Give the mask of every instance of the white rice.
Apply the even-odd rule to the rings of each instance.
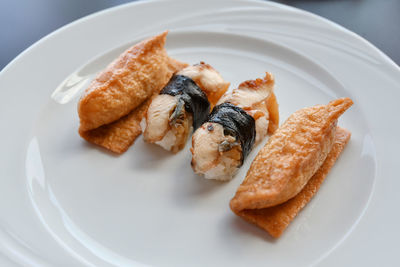
[[[171,151],[172,146],[174,146],[176,141],[176,137],[170,129],[165,136],[164,136],[162,140],[155,142],[155,144],[159,145],[165,149],[169,151]]]
[[[140,126],[142,130],[142,132],[144,132],[147,126],[147,122],[145,117],[143,117],[140,123]]]
[[[204,177],[207,179],[213,179],[221,181],[227,181],[231,180],[238,170],[237,163],[236,161],[230,158],[224,157],[222,157],[220,163],[215,167],[209,170],[204,173]]]

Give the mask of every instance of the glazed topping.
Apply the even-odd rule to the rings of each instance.
[[[242,151],[240,142],[233,136],[224,134],[224,128],[221,124],[210,122],[206,122],[194,132],[192,139],[192,159],[191,164],[193,169],[196,173],[203,174],[207,179],[230,180],[240,165],[242,156]]]
[[[206,88],[214,88],[218,86],[220,84],[225,82],[221,75],[214,69],[209,65],[204,63],[205,62],[200,62],[200,64],[196,64],[192,66],[187,67],[183,69],[178,72],[178,75],[182,75],[190,78]]]
[[[144,132],[145,140],[149,140],[158,141],[162,139],[168,131],[170,127],[169,122],[170,114],[173,114],[176,109],[177,105],[177,101],[175,97],[170,95],[162,94],[164,95],[159,95],[153,99],[147,111],[146,119],[145,124],[142,128]]]
[[[196,129],[206,120],[210,110],[210,104],[205,93],[201,89],[191,78],[181,75],[174,75],[168,83],[159,94],[167,94],[178,98],[178,104],[184,104],[185,110],[193,114],[193,128]],[[179,117],[180,110],[178,110],[172,114],[172,120],[174,117]]]
[[[241,108],[229,103],[222,103],[224,104],[217,105],[209,116],[207,121],[217,123],[223,126],[225,135],[230,135],[236,138],[237,141],[241,143],[242,152],[241,165],[251,150],[255,140],[256,135],[255,120]],[[220,149],[222,150],[227,149],[227,146],[221,145]]]
[[[212,106],[214,106],[221,96],[225,93],[229,86],[229,83],[225,81],[219,73],[210,65],[203,62],[199,62],[201,63],[193,65],[180,70],[177,74],[182,75],[190,78],[203,90]]]

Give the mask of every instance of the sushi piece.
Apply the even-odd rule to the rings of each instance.
[[[121,118],[114,122],[107,124],[101,126],[95,129],[83,132],[80,132],[82,138],[83,138],[89,142],[109,150],[115,153],[120,154],[124,152],[133,144],[135,140],[142,132],[141,128],[140,123],[150,103],[151,99],[151,97],[127,115]]]
[[[141,132],[140,122],[150,102],[146,102],[154,93],[158,93],[167,83],[174,73],[187,66],[187,65],[169,57],[164,47],[167,32],[158,35],[145,40],[131,47],[124,52],[93,80],[81,98],[78,104],[78,112],[80,120],[79,134],[87,141],[99,145],[116,153],[124,153]]]
[[[188,137],[193,129],[197,129],[205,120],[210,112],[210,108],[215,105],[221,96],[225,93],[229,86],[217,71],[209,65],[203,62],[187,67],[176,73],[162,90],[152,101],[147,111],[147,114],[142,126],[144,130],[144,142],[153,143],[159,145],[165,149],[175,153],[181,150],[185,145]]]
[[[235,212],[237,215],[250,222],[257,225],[268,232],[272,237],[277,238],[282,235],[284,231],[299,213],[307,204],[317,192],[341,153],[350,139],[351,133],[345,129],[337,127],[334,144],[326,159],[322,165],[298,194],[284,203],[267,208],[255,209],[247,209]]]
[[[258,154],[252,163],[246,176],[230,203],[231,208],[233,212],[248,221],[254,223],[269,232],[273,237],[278,237],[298,213],[310,200],[317,190],[346,144],[350,137],[350,133],[346,130],[337,127],[337,120],[353,103],[350,98],[343,98],[332,101],[327,105],[320,105],[302,109],[292,114],[268,141],[262,150]]]
[[[238,88],[223,96],[206,121],[200,128],[196,130],[192,137],[192,149],[191,147],[192,159],[191,164],[195,173],[204,175],[206,179],[230,180],[240,167],[254,145],[264,139],[267,134],[275,131],[279,123],[279,115],[278,106],[275,95],[273,91],[274,85],[274,79],[273,75],[267,72],[263,79],[259,79],[246,81],[240,84]]]

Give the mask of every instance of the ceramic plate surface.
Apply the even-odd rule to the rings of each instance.
[[[400,68],[380,51],[358,36],[331,22],[306,12],[273,3],[246,1],[184,1],[175,0],[132,3],[94,14],[64,27],[41,40],[20,55],[0,73],[0,119],[1,123],[0,182],[0,263],[5,266],[216,266],[360,266],[393,265],[397,260],[400,216],[396,204],[400,203],[398,171],[399,131],[398,121],[400,92]],[[194,175],[190,167],[190,143],[178,154],[172,155],[155,146],[145,144],[140,136],[124,155],[116,156],[83,141],[78,134],[77,100],[92,78],[126,48],[144,38],[170,29],[167,41],[168,54],[189,64],[204,61],[214,66],[234,88],[242,81],[262,77],[267,70],[276,77],[276,91],[282,122],[293,112],[303,107],[326,103],[335,98],[349,96],[355,101],[354,106],[340,118],[339,125],[352,131],[352,139],[330,173],[319,192],[278,240],[273,240],[265,232],[235,216],[229,209],[229,202],[244,177],[251,162],[262,145],[254,149],[235,178],[227,183],[209,181]]]

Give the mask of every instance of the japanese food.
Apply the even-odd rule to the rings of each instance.
[[[124,153],[141,132],[140,123],[150,101],[145,102],[154,94],[158,94],[175,72],[187,66],[187,64],[176,61],[168,56],[164,46],[166,40],[167,32],[158,35],[145,40],[133,46],[124,52],[93,80],[78,103],[78,112],[80,120],[79,134],[88,141],[94,143],[117,153]]]
[[[206,179],[230,180],[242,164],[244,160],[251,150],[254,144],[260,143],[268,133],[272,133],[277,129],[279,122],[279,117],[278,106],[274,92],[274,78],[271,73],[267,73],[263,79],[250,80],[241,83],[238,88],[224,95],[208,117],[206,122],[198,129],[194,133],[192,139],[192,159],[191,164],[195,173],[202,174]]]
[[[268,141],[264,147],[258,154],[252,163],[246,176],[230,203],[232,211],[246,220],[255,224],[266,230],[274,237],[279,237],[288,225],[298,213],[310,200],[317,190],[346,144],[350,138],[350,134],[347,130],[337,127],[337,120],[353,103],[350,98],[343,98],[332,101],[328,104],[305,108],[293,113]]]
[[[177,72],[157,96],[152,101],[147,111],[147,114],[142,126],[144,130],[144,140],[149,143],[153,143],[159,145],[165,149],[175,153],[181,150],[185,145],[188,137],[193,129],[197,129],[205,120],[210,112],[210,108],[216,104],[216,103],[229,87],[229,83],[225,81],[217,71],[209,65],[203,62],[187,67]]]

